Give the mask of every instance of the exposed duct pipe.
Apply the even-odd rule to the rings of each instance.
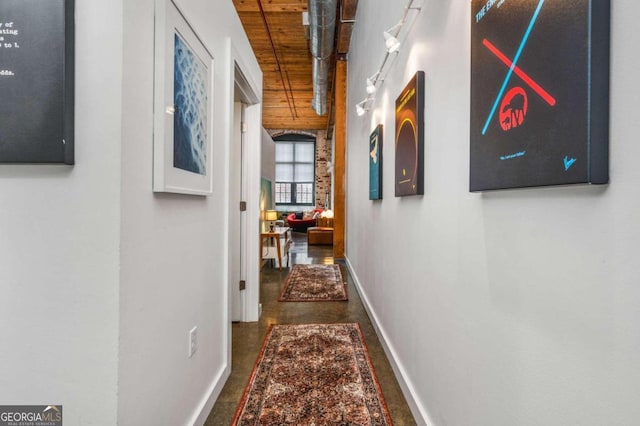
[[[333,52],[337,4],[337,0],[309,0],[308,5],[310,28],[310,47],[311,53],[314,58],[313,63],[313,93],[312,107],[318,115],[322,115],[326,114],[327,107],[328,79],[330,59]]]
[[[313,69],[312,73],[313,79],[313,85],[314,95],[312,101],[312,107],[318,115],[325,115],[327,110],[327,104],[328,82],[329,60],[324,60],[314,57],[313,62]]]

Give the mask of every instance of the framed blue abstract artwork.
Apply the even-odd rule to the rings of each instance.
[[[213,57],[183,14],[171,0],[157,0],[156,5],[154,131],[154,173],[153,188],[155,192],[171,192],[198,195],[208,195],[212,193],[212,164]]]
[[[370,135],[369,144],[369,200],[378,200],[382,199],[383,192],[382,179],[382,172],[383,174],[382,163],[383,125],[379,124]]]

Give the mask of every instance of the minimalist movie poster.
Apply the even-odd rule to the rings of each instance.
[[[382,154],[383,132],[383,125],[378,125],[370,135],[369,146],[369,200],[377,200],[382,199]]]
[[[177,32],[175,38],[174,61],[174,98],[175,102],[174,125],[174,167],[202,175],[206,175],[207,153],[207,124],[208,100],[207,87],[208,69]]]
[[[75,38],[74,15],[74,0],[0,0],[0,163],[20,163],[24,164],[57,163],[71,165],[75,164],[74,145],[75,60],[74,55]]]
[[[424,81],[425,75],[423,71],[418,71],[396,100],[395,159],[395,196],[419,195],[424,193]]]
[[[608,101],[609,61],[609,1],[569,0],[472,0],[471,20],[470,191],[582,183],[604,184],[608,182]]]

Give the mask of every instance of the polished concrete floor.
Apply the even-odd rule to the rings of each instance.
[[[395,425],[416,425],[396,379],[360,299],[352,280],[344,265],[340,265],[343,277],[347,277],[348,302],[278,302],[278,297],[289,269],[284,267],[281,272],[267,263],[261,272],[261,302],[264,310],[258,323],[238,323],[232,325],[232,372],[205,424],[207,426],[226,426],[230,424],[250,375],[269,325],[277,324],[330,323],[355,322],[360,324],[377,375],[393,421]],[[307,246],[306,234],[293,233],[293,243],[291,251],[291,264],[329,264],[334,263],[331,246]]]

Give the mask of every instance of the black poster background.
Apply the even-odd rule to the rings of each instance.
[[[73,68],[73,0],[1,0],[0,5],[0,38],[5,38],[0,43],[0,72],[5,74],[0,76],[0,163],[74,163],[73,146]],[[2,30],[18,30],[18,35],[1,34]]]
[[[406,86],[396,100],[395,125],[395,196],[418,195],[424,194],[424,72],[419,70]]]
[[[473,0],[471,14],[471,88],[470,191],[579,183],[606,183],[608,179],[608,2],[601,2],[599,15],[593,14],[593,25],[589,26],[590,0],[499,0],[495,1]],[[556,101],[552,106],[515,72],[511,76],[484,135],[483,130],[509,69],[483,42],[487,40],[510,60],[514,60],[537,8],[542,4],[516,65]],[[598,41],[597,49],[593,50],[590,36]],[[510,93],[525,93],[521,96],[509,97]],[[525,99],[526,115],[521,108]]]

